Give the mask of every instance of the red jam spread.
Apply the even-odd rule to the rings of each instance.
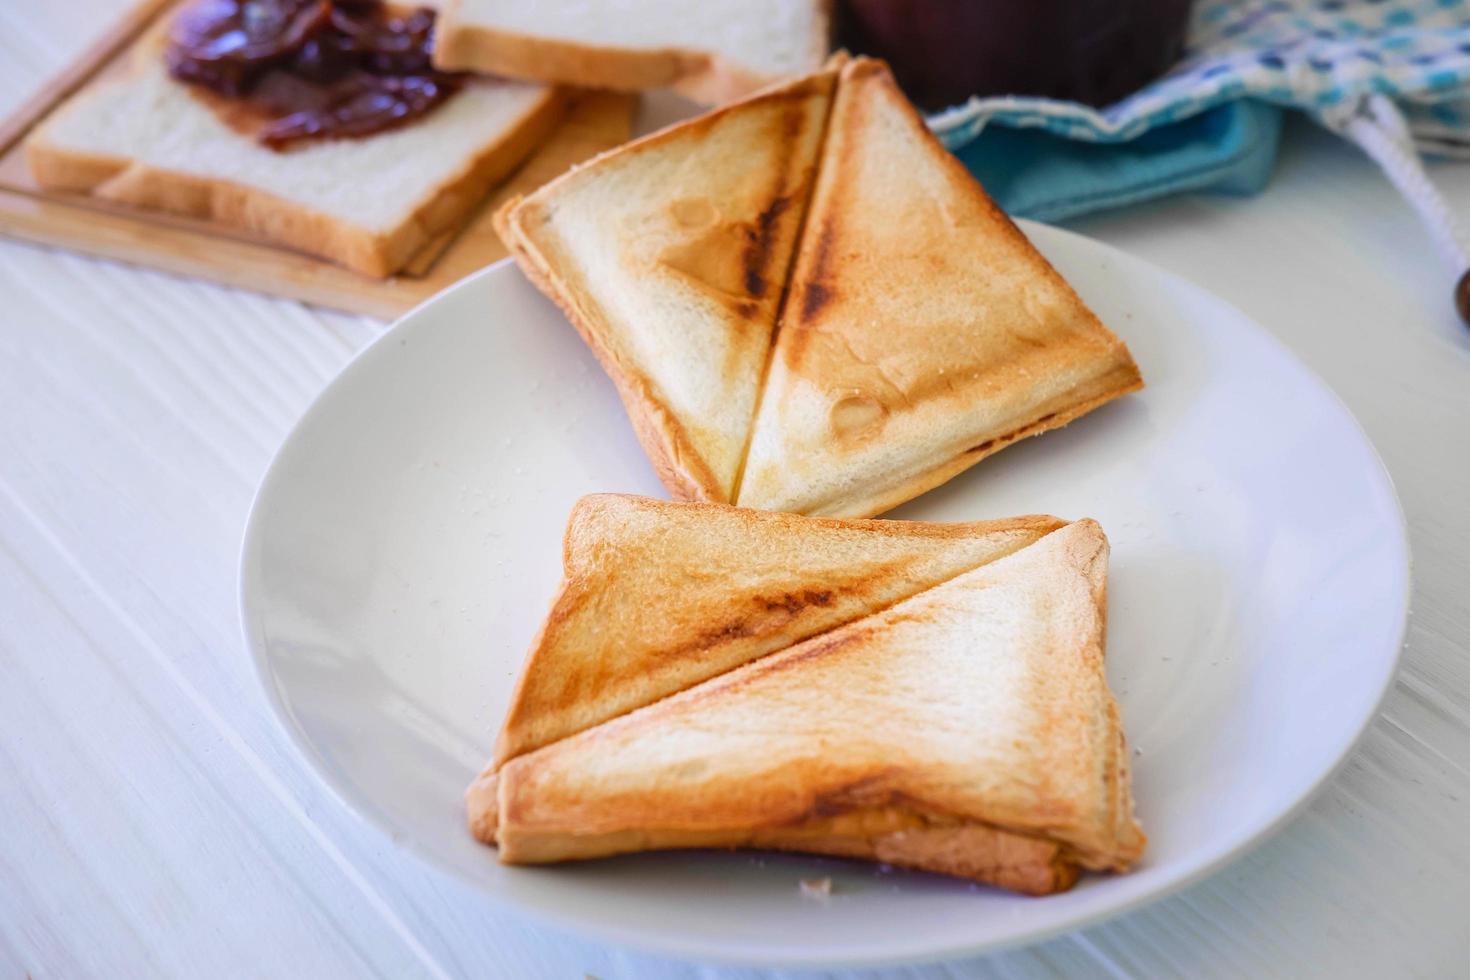
[[[233,126],[249,119],[255,139],[276,150],[304,140],[367,136],[417,120],[459,90],[461,76],[435,71],[430,64],[435,11],[420,8],[401,15],[389,12],[380,0],[194,0],[174,20],[164,58],[172,76],[222,97],[213,100]]]

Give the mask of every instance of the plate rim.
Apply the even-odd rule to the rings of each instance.
[[[414,306],[348,359],[312,399],[277,446],[254,491],[241,537],[236,594],[241,636],[254,673],[277,723],[316,781],[361,824],[431,868],[469,886],[499,909],[577,937],[644,953],[725,966],[810,969],[876,968],[952,961],[1030,945],[1108,921],[1179,893],[1256,849],[1298,817],[1338,775],[1376,721],[1401,669],[1413,588],[1412,559],[1406,515],[1391,474],[1378,449],[1354,413],[1327,381],[1277,336],[1232,303],[1183,276],[1118,247],[1071,230],[1024,219],[1016,219],[1026,236],[1057,237],[1073,248],[1096,249],[1110,259],[1143,265],[1153,274],[1208,298],[1248,325],[1274,353],[1291,363],[1338,408],[1368,451],[1375,488],[1391,502],[1397,559],[1393,565],[1399,595],[1393,651],[1386,659],[1376,696],[1331,760],[1314,778],[1310,786],[1280,812],[1235,834],[1215,856],[1145,892],[1044,925],[1021,929],[1003,938],[974,942],[956,941],[923,949],[844,955],[839,950],[795,956],[789,949],[772,957],[753,944],[746,950],[710,947],[673,933],[654,933],[562,914],[546,904],[530,905],[499,893],[466,870],[420,847],[414,839],[383,826],[329,775],[329,768],[293,714],[268,663],[264,643],[252,625],[249,564],[260,534],[261,502],[278,477],[281,460],[317,411],[366,357],[395,340],[401,328],[452,295],[474,288],[481,280],[502,274],[514,261],[508,257],[467,276]]]

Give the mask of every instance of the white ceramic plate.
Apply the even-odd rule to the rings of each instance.
[[[1156,897],[1215,868],[1285,820],[1330,775],[1372,716],[1393,675],[1406,619],[1407,551],[1401,514],[1387,476],[1364,434],[1334,395],[1265,331],[1204,291],[1106,246],[1054,229],[1027,224],[1031,237],[1132,349],[1149,387],[1054,433],[1020,443],[892,514],[898,517],[956,521],[1037,512],[1099,519],[1112,540],[1108,667],[1137,756],[1135,794],[1150,848],[1134,874],[1085,878],[1073,892],[1038,900],[950,880],[831,860],[700,852],[634,856],[549,868],[504,868],[463,830],[460,793],[485,760],[523,655],[556,587],[564,521],[575,498],[599,490],[662,495],[611,386],[564,318],[507,263],[487,270],[415,310],[361,355],[326,389],[281,448],[258,494],[243,546],[242,607],[247,641],[285,727],[328,784],[361,816],[431,862],[479,885],[495,899],[604,939],[694,958],[768,963],[867,964],[953,956],[1068,929]],[[798,878],[830,874],[835,890],[825,905],[799,896]]]

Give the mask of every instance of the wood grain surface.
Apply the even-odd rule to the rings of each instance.
[[[420,863],[358,823],[312,776],[273,723],[240,641],[235,589],[238,542],[252,493],[274,449],[316,392],[382,325],[364,319],[32,245],[0,242],[0,808],[0,977],[759,977],[785,974],[717,970],[603,947],[539,927]],[[1044,943],[964,962],[890,972],[899,977],[1458,977],[1470,966],[1470,545],[1470,334],[1457,324],[1449,299],[1451,282],[1409,210],[1362,156],[1305,122],[1289,125],[1274,183],[1255,199],[1185,196],[1073,225],[1200,283],[1268,327],[1339,391],[1384,456],[1407,513],[1415,559],[1413,609],[1403,670],[1380,717],[1345,767],[1294,823],[1254,852],[1180,894],[1107,923]],[[0,5],[0,110],[9,110],[76,55],[118,10],[109,0]],[[1470,169],[1442,165],[1431,172],[1470,223]]]

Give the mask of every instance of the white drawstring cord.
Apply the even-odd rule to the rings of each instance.
[[[1458,291],[1463,294],[1470,279],[1470,249],[1454,214],[1425,171],[1403,116],[1391,100],[1380,94],[1371,94],[1354,104],[1323,111],[1322,122],[1354,143],[1376,162],[1420,217],[1444,257],[1460,280]],[[1463,317],[1470,321],[1463,299],[1457,296]]]

